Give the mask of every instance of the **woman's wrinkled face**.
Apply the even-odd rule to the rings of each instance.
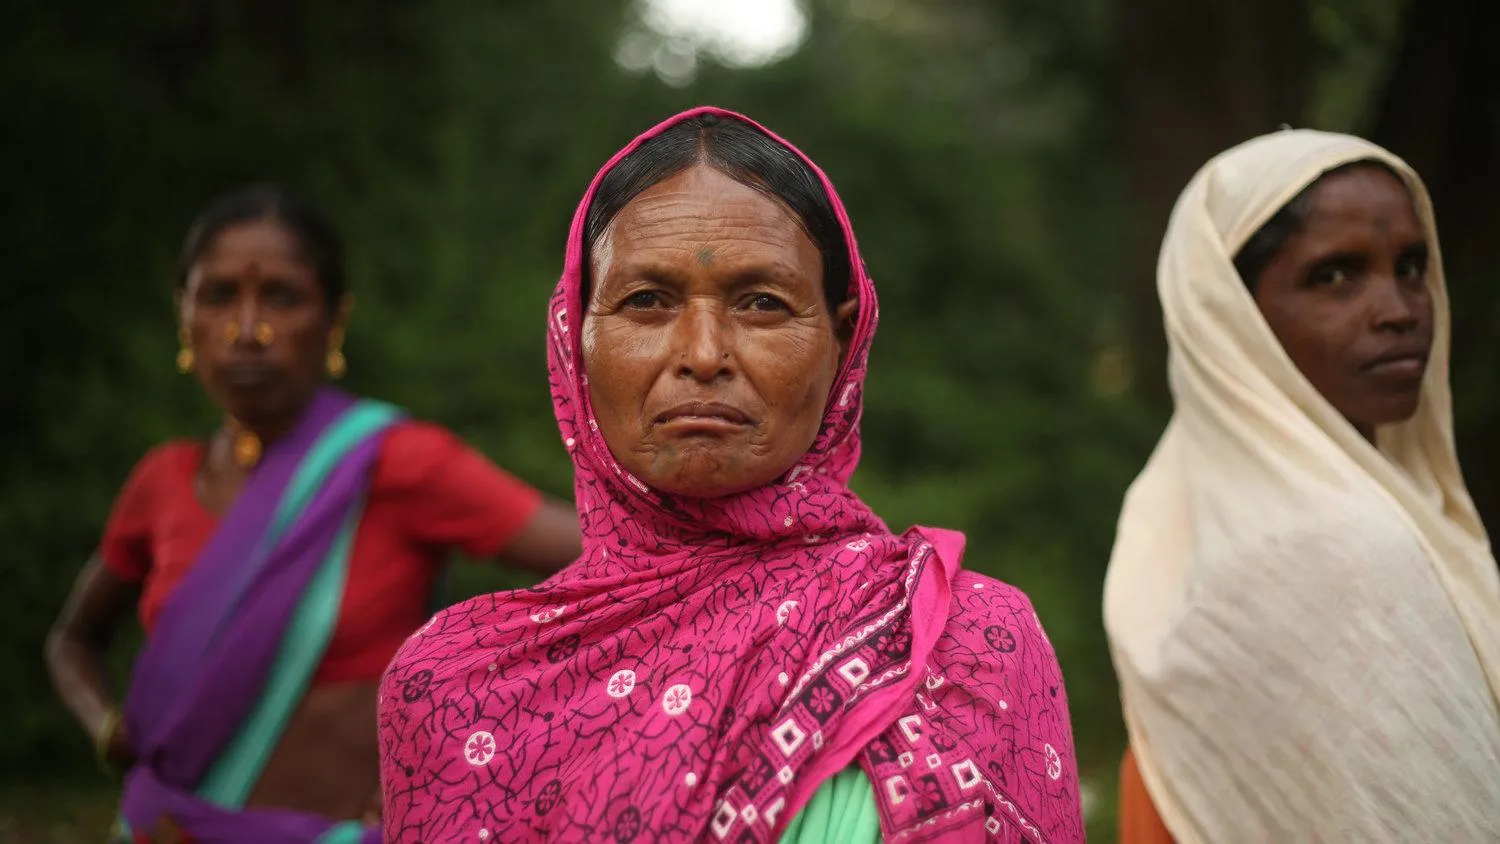
[[[629,472],[659,491],[697,497],[727,496],[776,481],[804,455],[815,439],[843,352],[835,330],[854,310],[852,301],[831,314],[823,293],[821,254],[791,211],[773,199],[710,168],[698,165],[655,185],[629,202],[612,222],[590,256],[593,283],[583,327],[582,351],[591,402],[599,428],[612,453]]]
[[[1434,309],[1426,276],[1430,254],[1425,233],[1405,184],[1385,169],[1373,166],[1358,166],[1328,174],[1313,187],[1309,216],[1302,230],[1291,236],[1264,269],[1253,291],[1262,314],[1295,365],[1319,392],[1366,437],[1371,437],[1376,426],[1404,421],[1416,413],[1434,330]]]
[[[298,239],[281,224],[271,219],[231,225],[218,234],[189,269],[180,304],[180,318],[194,353],[198,375],[208,394],[227,412],[246,424],[275,426],[296,418],[321,382],[334,316],[314,269],[301,256]]]

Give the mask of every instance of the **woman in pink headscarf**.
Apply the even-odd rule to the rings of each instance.
[[[585,549],[578,563],[534,589],[478,597],[439,613],[404,645],[384,676],[380,720],[386,841],[707,841],[1080,842],[1084,835],[1066,696],[1055,655],[1026,596],[1009,585],[960,569],[963,535],[924,527],[896,535],[846,487],[859,455],[858,420],[878,305],[844,210],[826,177],[793,147],[742,116],[704,107],[674,117],[632,142],[599,172],[573,220],[563,274],[549,308],[551,390],[562,434],[574,462]]]

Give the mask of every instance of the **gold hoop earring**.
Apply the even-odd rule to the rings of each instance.
[[[269,347],[275,339],[275,333],[273,328],[269,323],[261,322],[256,325],[254,331],[254,338],[257,344],[263,347]]]
[[[334,379],[341,379],[347,373],[347,361],[342,349],[345,337],[343,327],[334,327],[330,335],[330,347],[326,357],[326,367],[329,376]]]
[[[176,356],[176,366],[179,373],[185,375],[191,373],[195,367],[195,354],[191,347],[191,340],[188,330],[184,327],[179,330],[178,336],[180,348]]]
[[[233,321],[226,324],[223,332],[225,345],[232,345],[236,343],[240,335],[240,326],[238,321]]]

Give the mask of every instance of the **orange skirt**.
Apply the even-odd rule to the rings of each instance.
[[[1173,839],[1158,813],[1142,780],[1131,749],[1127,746],[1122,762],[1119,783],[1119,844],[1173,844]]]

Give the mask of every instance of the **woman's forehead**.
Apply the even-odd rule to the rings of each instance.
[[[300,260],[301,244],[298,238],[281,223],[273,219],[263,219],[240,222],[228,225],[214,235],[204,247],[197,260],[202,262],[240,258],[250,256],[265,258],[273,257],[290,260]]]
[[[706,216],[752,212],[766,216],[795,221],[796,217],[790,208],[765,191],[747,184],[707,164],[695,164],[644,189],[623,206],[616,220],[625,215],[639,216],[645,213],[663,213],[679,206]]]
[[[606,229],[590,256],[603,281],[614,271],[646,271],[666,275],[698,274],[703,270],[754,272],[774,277],[800,277],[821,272],[821,254],[790,209],[765,194],[707,167],[700,172],[686,171],[649,188],[626,205]]]
[[[1389,224],[1397,219],[1416,225],[1417,216],[1412,195],[1405,182],[1382,166],[1360,163],[1322,176],[1313,186],[1310,192],[1309,221],[1344,216],[1374,217]]]
[[[802,229],[794,214],[780,202],[711,168],[695,167],[667,179],[645,190],[626,205],[607,230],[618,248],[624,245],[668,238],[698,238],[732,234],[774,242],[784,239],[789,232]]]

